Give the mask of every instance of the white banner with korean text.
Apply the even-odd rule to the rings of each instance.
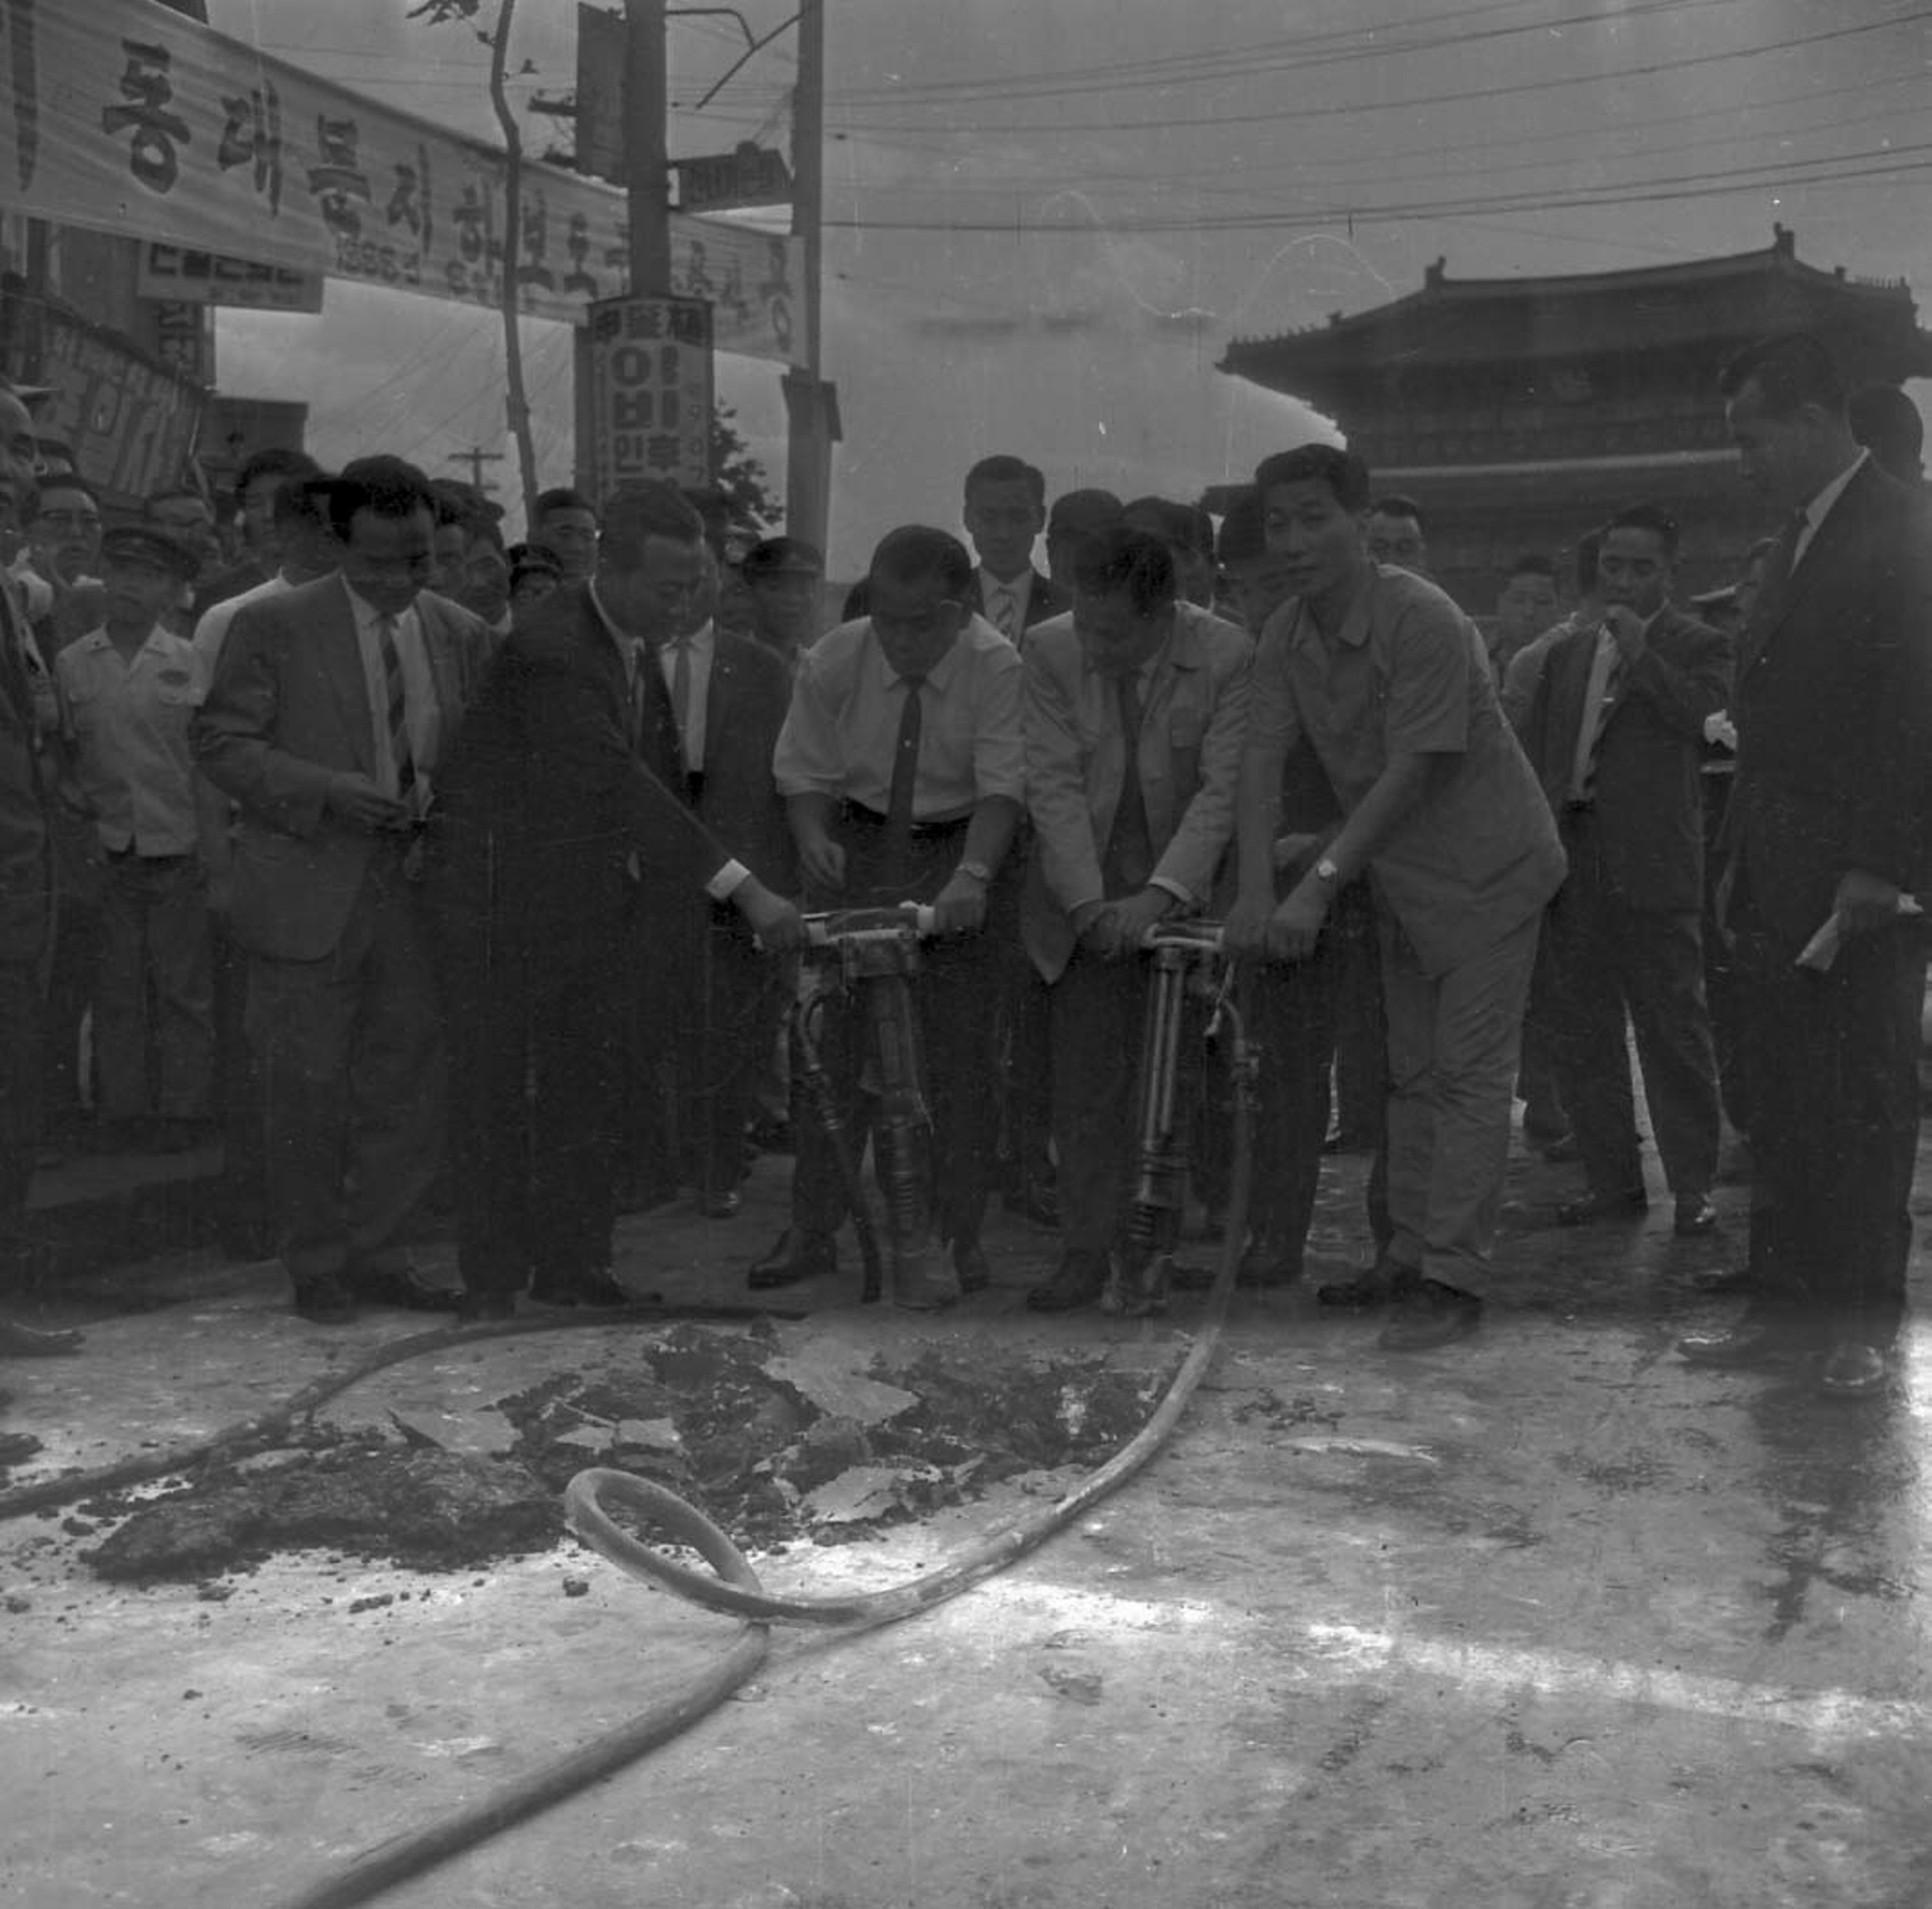
[[[0,202],[13,212],[491,307],[500,302],[505,158],[499,150],[385,106],[143,0],[9,0],[0,11]],[[533,161],[525,164],[519,257],[511,263],[525,313],[584,325],[591,301],[626,291],[626,196],[613,186]],[[789,363],[802,355],[800,247],[784,235],[671,213],[672,293],[713,303],[715,349]]]

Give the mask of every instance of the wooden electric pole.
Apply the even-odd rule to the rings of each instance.
[[[671,292],[667,131],[668,60],[665,0],[625,0],[626,39],[624,107],[630,292],[634,296],[666,296]]]
[[[496,485],[484,478],[482,466],[487,463],[503,461],[503,452],[486,450],[479,445],[448,454],[447,461],[469,465],[471,473],[470,480],[472,488],[485,496],[497,489]]]
[[[824,0],[801,0],[798,21],[797,81],[793,116],[793,234],[802,243],[804,279],[802,321],[805,362],[787,372],[783,382],[788,416],[786,530],[827,551],[832,446],[838,429],[834,388],[821,381],[821,264],[823,182]]]

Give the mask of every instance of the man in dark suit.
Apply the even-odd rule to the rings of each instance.
[[[10,581],[0,581],[0,1294],[26,1269],[25,1210],[39,1137],[40,1040],[54,891],[48,780],[40,756],[33,694],[26,662],[24,618]],[[0,383],[0,480],[16,496],[25,495],[33,481],[37,445],[26,402],[16,390]],[[38,1332],[0,1313],[0,1356],[36,1356],[72,1352],[79,1344],[76,1334]],[[40,1441],[25,1434],[0,1436],[0,1466],[32,1454]]]
[[[608,500],[596,581],[562,589],[523,614],[497,656],[441,779],[428,881],[451,1050],[450,1144],[468,1316],[507,1317],[527,1281],[532,1297],[551,1304],[622,1305],[630,1297],[611,1275],[612,1200],[626,1022],[635,1002],[639,922],[662,925],[728,901],[769,949],[798,945],[798,914],[714,838],[687,800],[654,774],[643,735],[658,662],[647,634],[677,619],[696,582],[645,559],[667,520],[680,544],[696,518],[674,493],[659,485],[620,491]]]
[[[647,514],[641,491],[628,505],[640,537],[651,666],[641,677],[640,749],[657,777],[685,799],[705,828],[769,888],[786,894],[795,886],[795,853],[771,762],[790,700],[791,673],[785,662],[758,641],[718,629],[707,609],[716,597],[717,567],[703,541],[703,522],[689,501],[667,488]],[[715,902],[709,909],[653,910],[639,922],[640,1051],[667,1080],[672,1161],[661,1163],[696,1188],[700,1211],[715,1219],[738,1212],[747,1120],[757,1072],[772,1051],[783,1011],[782,977],[761,951],[741,910]]]
[[[440,1132],[439,1014],[419,909],[420,836],[434,797],[434,779],[475,688],[485,639],[476,617],[421,588],[431,567],[434,505],[425,476],[399,459],[376,456],[353,462],[330,490],[329,513],[343,555],[337,573],[247,606],[236,615],[190,739],[208,782],[238,804],[230,870],[230,930],[249,955],[247,1028],[263,1072],[269,1211],[300,1316],[322,1324],[352,1319],[357,1298],[429,1308],[451,1299],[414,1278],[404,1244],[407,1229],[438,1172]]]
[[[1754,1192],[1751,1227],[1752,1301],[1734,1329],[1682,1339],[1685,1357],[1719,1366],[1779,1362],[1808,1351],[1824,1354],[1818,1380],[1827,1394],[1857,1399],[1882,1390],[1903,1314],[1919,1104],[1918,1063],[1926,959],[1923,932],[1900,905],[1925,889],[1932,836],[1932,520],[1924,496],[1888,476],[1856,442],[1838,372],[1817,339],[1798,333],[1750,347],[1725,369],[1720,386],[1746,481],[1791,514],[1770,556],[1741,641],[1732,709],[1739,761],[1725,825],[1732,857],[1729,906],[1751,1089]],[[1829,922],[1838,948],[1810,946]]]
[[[998,454],[980,459],[966,474],[962,517],[978,561],[966,609],[981,616],[1017,645],[1022,643],[1025,631],[1069,608],[1064,593],[1033,566],[1033,551],[1046,524],[1045,480],[1039,469],[1013,455]]]
[[[1564,633],[1547,653],[1523,734],[1570,858],[1568,877],[1548,916],[1554,983],[1549,1002],[1559,1082],[1589,1182],[1586,1194],[1558,1209],[1563,1224],[1580,1224],[1641,1213],[1647,1206],[1626,1042],[1626,1025],[1634,1026],[1655,1137],[1675,1202],[1675,1231],[1686,1237],[1709,1231],[1718,1217],[1708,1196],[1716,1172],[1720,1111],[1712,1031],[1702,976],[1703,840],[1700,768],[1704,723],[1729,697],[1731,640],[1674,608],[1668,597],[1679,533],[1672,518],[1653,505],[1635,505],[1611,519],[1597,556],[1603,618]]]

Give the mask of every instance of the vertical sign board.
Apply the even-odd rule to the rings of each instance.
[[[710,446],[713,395],[711,306],[704,300],[678,298],[627,298],[599,301],[591,306],[587,333],[591,455],[586,461],[594,491],[600,501],[622,484],[648,478],[664,479],[681,487],[702,487],[711,481]]]

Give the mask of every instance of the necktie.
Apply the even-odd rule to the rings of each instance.
[[[1622,672],[1622,655],[1613,636],[1606,630],[1600,634],[1598,649],[1592,664],[1575,778],[1574,800],[1584,805],[1594,799],[1596,776],[1605,731],[1612,710]]]
[[[690,725],[691,709],[691,637],[687,634],[672,638],[673,664],[671,695],[674,719],[686,774],[699,766],[693,758]]]
[[[415,784],[416,773],[407,718],[407,698],[400,656],[396,640],[397,618],[386,614],[378,617],[376,628],[385,685],[386,718],[398,799],[409,802]]]
[[[1117,709],[1123,749],[1123,765],[1120,794],[1103,862],[1103,881],[1108,897],[1137,893],[1146,886],[1154,862],[1138,759],[1138,747],[1144,714],[1139,686],[1139,671],[1129,670],[1116,677]]]
[[[880,867],[883,881],[895,884],[905,878],[908,869],[917,771],[923,733],[923,676],[909,675],[900,678],[904,700],[895,741]]]
[[[995,622],[1002,635],[1012,641],[1016,638],[1018,626],[1018,604],[1014,593],[1009,586],[995,589]]]

